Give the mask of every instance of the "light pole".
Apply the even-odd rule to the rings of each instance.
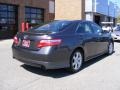
[[[95,0],[92,0],[92,21],[94,21],[94,12],[95,4]]]
[[[109,21],[109,9],[110,1],[108,0],[108,23]]]
[[[117,2],[114,2],[114,27],[116,23],[116,18],[117,8],[118,10],[117,6]]]

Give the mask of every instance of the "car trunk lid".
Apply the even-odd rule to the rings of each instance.
[[[28,32],[23,32],[25,33],[20,33],[17,35],[19,43],[18,47],[19,46],[21,48],[27,49],[30,50],[37,50],[41,49],[37,47],[37,43],[41,40],[46,39],[51,39],[51,37],[47,34],[49,33],[42,33],[44,32],[40,33],[36,33]]]

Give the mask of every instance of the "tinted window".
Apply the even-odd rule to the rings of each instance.
[[[6,37],[4,38],[8,37],[7,38],[12,36],[15,35],[18,30],[18,22],[17,24],[18,20],[18,10],[17,6],[13,5],[4,4],[0,4],[0,28],[1,34],[0,32],[0,37],[4,37],[2,38]],[[2,33],[3,32],[5,33]]]
[[[49,23],[42,26],[39,26],[32,29],[29,31],[33,30],[31,31],[44,31],[57,32],[61,31],[61,30],[72,22],[69,21],[56,21]]]
[[[16,8],[12,6],[8,6],[8,10],[11,11],[15,11],[16,9]]]
[[[95,34],[98,34],[102,32],[102,31],[101,27],[94,23],[91,23],[91,25]]]
[[[7,12],[0,11],[0,17],[7,17]]]
[[[11,24],[9,25],[14,25],[17,26],[17,21],[16,23],[17,19],[17,7],[13,5],[0,4],[0,24],[4,24],[8,25]],[[16,24],[16,25],[15,25],[15,24]]]
[[[6,11],[7,9],[7,5],[4,5],[0,4],[0,11]]]
[[[31,24],[39,24],[44,21],[44,9],[39,8],[27,7],[25,9],[25,21]]]
[[[89,24],[87,23],[80,23],[78,26],[77,31],[75,32],[80,33],[92,33],[92,30]]]

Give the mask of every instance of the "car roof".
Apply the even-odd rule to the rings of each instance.
[[[91,22],[93,21],[83,20],[54,20],[57,21],[65,21],[76,22]]]

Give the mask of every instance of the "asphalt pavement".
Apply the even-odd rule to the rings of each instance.
[[[87,62],[88,63],[85,63],[82,70],[77,73],[73,74],[68,73],[65,69],[51,70],[44,71],[39,68],[36,68],[24,65],[24,64],[12,58],[12,52],[11,50],[12,40],[2,40],[4,41],[0,41],[0,90],[120,90],[120,43],[118,42],[115,43],[115,52],[111,55],[110,56],[104,55],[100,57]]]

